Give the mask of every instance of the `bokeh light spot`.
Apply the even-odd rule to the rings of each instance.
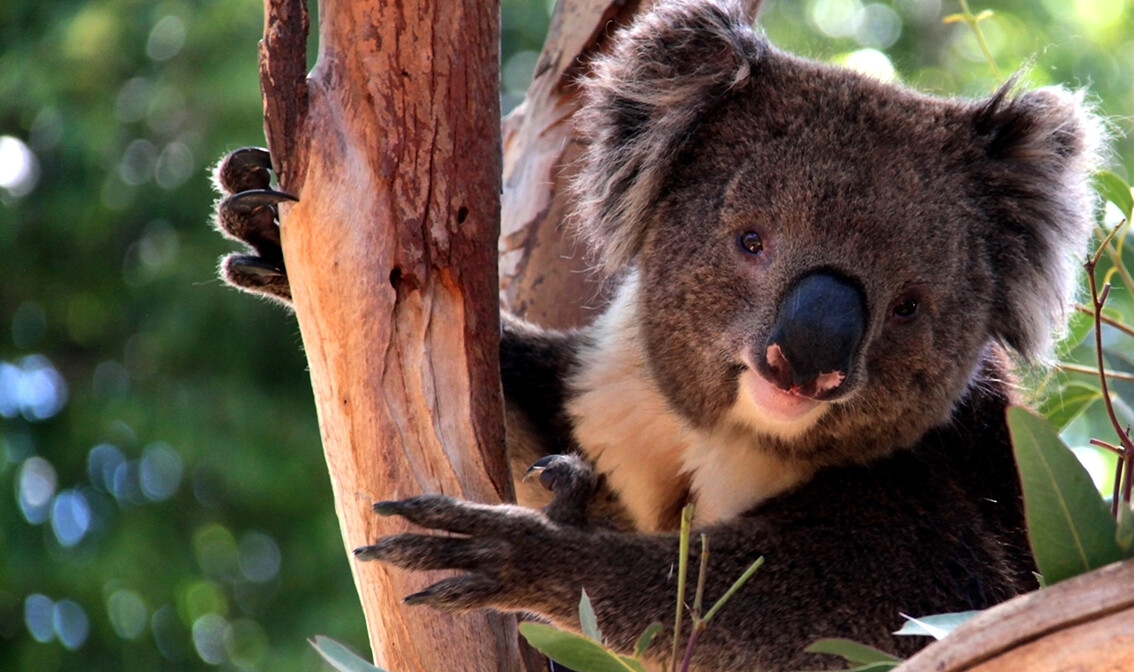
[[[64,599],[55,603],[53,610],[53,626],[55,633],[64,647],[70,650],[77,650],[85,643],[90,631],[89,619],[84,609],[77,603],[71,600]]]
[[[95,446],[88,452],[87,463],[88,477],[91,483],[96,489],[106,492],[112,492],[116,470],[127,461],[120,450],[116,446],[104,443]]]
[[[107,608],[109,620],[116,634],[123,639],[133,640],[140,636],[145,628],[148,620],[148,610],[144,601],[138,594],[130,590],[118,590],[107,599]]]
[[[177,55],[184,46],[186,39],[186,29],[184,23],[178,16],[168,15],[158,21],[154,26],[149,35],[146,50],[148,56],[155,61],[165,61]]]
[[[41,594],[31,594],[25,599],[24,620],[30,634],[37,642],[44,643],[52,641],[55,636],[55,631],[53,621],[54,602],[49,598]]]
[[[227,621],[221,616],[217,614],[205,614],[196,620],[192,627],[192,637],[195,648],[200,658],[205,662],[212,665],[221,665],[227,661],[225,642],[228,626]]]
[[[883,53],[875,49],[860,49],[844,55],[838,60],[840,64],[867,76],[886,82],[894,81],[896,77],[896,72],[889,58]]]
[[[73,490],[65,490],[56,497],[53,504],[51,514],[51,521],[52,529],[59,543],[64,547],[71,547],[79,543],[90,529],[92,518],[90,506],[85,496],[80,492]]]
[[[40,524],[46,521],[50,512],[50,505],[56,490],[57,481],[55,469],[48,461],[41,457],[33,456],[24,461],[17,480],[17,498],[21,511],[28,522],[32,524]]]
[[[167,443],[155,443],[146,448],[140,461],[139,474],[140,484],[143,494],[152,501],[163,501],[175,494],[179,487],[183,470],[181,458]]]
[[[279,548],[275,541],[268,535],[258,532],[249,532],[242,537],[239,544],[239,567],[244,577],[253,582],[262,583],[269,581],[276,577],[279,573],[281,557]]]
[[[28,195],[35,187],[39,179],[39,166],[37,158],[30,148],[22,141],[14,137],[6,135],[0,135],[0,188],[13,198],[18,198]]]
[[[238,548],[232,533],[226,528],[218,524],[211,524],[201,528],[194,534],[193,545],[197,560],[203,574],[210,578],[227,580],[235,577],[238,570]]]

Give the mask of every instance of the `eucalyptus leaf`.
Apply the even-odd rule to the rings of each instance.
[[[602,643],[603,639],[602,634],[597,623],[597,618],[591,602],[585,590],[582,590],[579,608],[579,617],[583,634],[596,642]]]
[[[640,658],[643,656],[655,637],[664,627],[662,623],[658,622],[654,622],[644,631],[637,641],[635,647],[635,657]]]
[[[809,653],[829,654],[839,656],[853,664],[898,663],[901,659],[872,647],[851,640],[840,638],[819,639],[804,650]]]
[[[895,632],[896,635],[924,636],[930,636],[937,640],[941,640],[962,624],[979,614],[980,610],[940,614],[916,618],[903,614],[902,615],[907,621],[900,630]]]
[[[1130,558],[1134,557],[1134,513],[1129,506],[1123,505],[1118,507],[1118,517],[1116,538],[1119,546],[1123,552],[1124,558]]]
[[[1094,177],[1096,190],[1103,198],[1117,206],[1127,220],[1131,220],[1131,215],[1134,210],[1134,197],[1131,193],[1131,187],[1119,176],[1109,170],[1099,170]]]
[[[1041,404],[1038,410],[1048,421],[1056,431],[1061,431],[1093,404],[1102,398],[1102,394],[1097,384],[1076,381],[1066,383],[1049,392]]]
[[[877,662],[863,665],[858,667],[852,668],[846,672],[888,672],[898,667],[901,663],[901,661],[896,662]]]
[[[1023,488],[1029,538],[1039,571],[1050,585],[1121,559],[1122,553],[1116,541],[1116,525],[1088,473],[1071,450],[1065,446],[1049,423],[1021,407],[1011,407],[1006,414]]]
[[[386,672],[360,657],[344,645],[331,638],[320,635],[309,641],[312,646],[331,666],[340,672]]]
[[[1058,344],[1056,350],[1060,358],[1064,357],[1082,343],[1094,327],[1094,319],[1093,315],[1076,310],[1071,312],[1068,322],[1066,333]],[[1084,286],[1086,277],[1081,274],[1078,285]]]
[[[520,632],[533,647],[557,663],[585,672],[646,672],[640,662],[613,653],[592,639],[573,633],[562,631],[547,625],[531,622],[519,624]]]

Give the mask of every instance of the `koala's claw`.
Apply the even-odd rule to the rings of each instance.
[[[221,191],[228,194],[257,189],[265,189],[270,186],[272,165],[270,153],[265,149],[254,147],[246,147],[232,152],[223,159],[216,169],[216,180]]]
[[[244,148],[227,155],[215,169],[215,182],[224,197],[216,204],[215,221],[217,229],[226,237],[245,244],[253,254],[231,254],[222,260],[220,274],[226,282],[243,290],[267,296],[287,304],[291,303],[291,292],[283,260],[278,219],[278,203],[298,201],[295,196],[271,188],[271,155],[261,148]]]
[[[377,514],[385,516],[397,515],[416,525],[426,528],[470,535],[492,535],[512,530],[521,532],[534,531],[546,524],[542,516],[537,512],[517,506],[480,504],[458,500],[444,495],[423,495],[402,500],[378,502],[372,506]]]
[[[476,575],[464,575],[440,581],[421,591],[405,597],[403,601],[409,605],[424,605],[451,612],[471,610],[481,608],[486,604],[492,603],[494,597],[502,592],[499,581]]]
[[[577,455],[550,455],[539,459],[529,467],[524,476],[525,480],[538,473],[541,485],[555,494],[554,500],[544,510],[545,515],[557,524],[581,527],[588,524],[588,508],[597,487],[598,479],[593,469],[587,462]]]

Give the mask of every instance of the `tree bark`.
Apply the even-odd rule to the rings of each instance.
[[[930,646],[897,668],[894,672],[1060,672],[1074,670],[1078,672],[1106,672],[1134,669],[1134,560],[1105,567],[1038,591],[1021,596],[986,611],[963,625],[945,639]]]
[[[300,199],[281,213],[281,236],[296,312],[309,364],[322,438],[344,540],[348,550],[405,529],[404,524],[372,514],[371,503],[433,491],[490,503],[513,498],[504,452],[499,375],[496,242],[498,236],[500,177],[497,3],[476,0],[381,2],[377,0],[328,0],[321,3],[319,58],[304,81],[306,17],[302,0],[267,0],[267,24],[260,57],[267,133],[282,188]],[[453,617],[434,610],[406,608],[401,599],[440,578],[435,574],[396,572],[378,563],[351,563],[366,617],[376,664],[396,672],[439,671],[469,666],[485,670],[521,670],[514,618],[487,613]]]

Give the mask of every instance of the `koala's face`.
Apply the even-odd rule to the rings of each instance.
[[[801,72],[762,72],[771,82],[735,97],[705,118],[677,158],[654,209],[639,257],[648,359],[669,400],[692,422],[709,428],[725,423],[749,427],[780,451],[814,459],[839,451],[850,436],[857,451],[908,444],[946,418],[969,382],[987,344],[994,339],[998,286],[1018,281],[997,276],[995,255],[1006,252],[991,246],[986,232],[998,225],[982,204],[987,195],[965,166],[978,158],[963,111],[915,96],[899,99],[870,90],[833,91],[808,87]],[[870,458],[863,454],[825,456],[833,460]]]
[[[581,129],[591,140],[577,182],[581,230],[606,268],[638,267],[646,359],[667,399],[690,423],[710,430],[729,424],[749,427],[772,449],[818,461],[868,460],[875,452],[911,443],[947,416],[961,397],[987,345],[997,341],[1028,357],[1043,356],[1073,292],[1076,271],[1092,228],[1090,175],[1097,160],[1098,124],[1076,95],[1050,88],[1009,98],[1006,88],[983,103],[936,99],[778,52],[751,31],[736,3],[678,3],[623,32],[586,84]]]
[[[840,118],[837,124],[806,112],[815,101],[798,101],[802,109],[788,111],[788,128],[761,128],[745,109],[750,102],[740,98],[703,124],[678,162],[655,214],[639,261],[649,358],[668,397],[688,418],[704,423],[735,422],[789,441],[809,432],[808,445],[819,445],[818,436],[887,432],[886,440],[910,440],[946,416],[972,372],[989,337],[989,297],[994,282],[979,238],[969,234],[973,213],[961,195],[966,186],[941,163],[942,148],[901,141],[912,132],[877,119],[854,126]]]

